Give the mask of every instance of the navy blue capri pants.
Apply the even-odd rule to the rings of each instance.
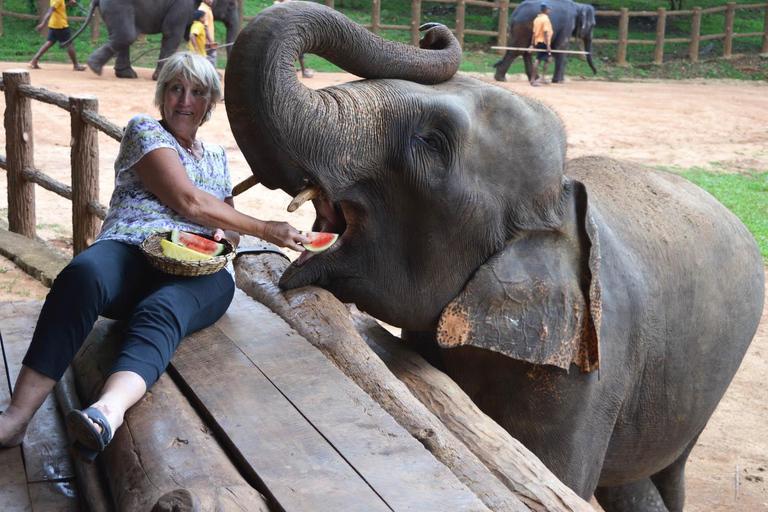
[[[232,276],[225,269],[208,276],[185,277],[166,274],[152,267],[137,246],[109,240],[96,243],[75,257],[56,278],[43,306],[31,343],[22,363],[57,381],[61,378],[100,315],[112,319],[126,321],[124,344],[109,375],[119,371],[131,371],[141,376],[149,389],[165,370],[175,350],[184,336],[213,324],[225,313],[233,297],[235,288]]]

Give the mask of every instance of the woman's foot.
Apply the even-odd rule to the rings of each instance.
[[[23,414],[14,407],[10,406],[0,414],[0,449],[5,449],[15,447],[21,445],[24,439],[31,418],[25,418]]]

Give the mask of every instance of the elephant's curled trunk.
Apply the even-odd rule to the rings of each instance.
[[[352,135],[347,118],[363,108],[370,111],[371,105],[355,109],[360,100],[352,92],[335,88],[318,91],[310,90],[299,82],[294,66],[301,53],[317,54],[351,73],[364,78],[396,78],[427,84],[439,83],[448,79],[456,72],[461,61],[461,48],[449,30],[442,25],[428,26],[420,49],[382,39],[338,13],[324,6],[307,2],[291,2],[278,4],[264,10],[243,29],[234,46],[226,70],[226,106],[233,133],[256,177],[268,188],[281,188],[293,194],[301,187],[299,170],[307,156],[307,148],[296,146],[297,142],[311,140],[324,145],[323,152],[333,152]],[[317,133],[334,134],[318,137]],[[334,158],[326,153],[327,162]]]

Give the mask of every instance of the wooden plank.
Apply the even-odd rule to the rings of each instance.
[[[3,511],[12,512],[31,511],[29,496],[26,483],[26,475],[22,458],[21,449],[16,448],[0,450],[0,501]],[[6,373],[5,359],[0,355],[0,410],[4,410],[10,404],[10,389]],[[6,330],[5,322],[0,321],[4,335]],[[0,312],[4,309],[8,303],[0,303]]]
[[[457,480],[449,470],[429,453],[425,448],[331,362],[272,311],[238,291],[230,309],[217,325],[291,402],[375,490],[393,510],[477,510],[480,504],[476,496]]]
[[[283,509],[289,512],[311,510],[315,512],[347,510],[386,511],[391,510],[281,393],[217,326],[213,325],[186,338],[174,354],[170,369],[176,374],[182,385],[219,432],[223,441],[248,477],[263,483],[262,492],[268,492]],[[259,332],[260,327],[250,323],[251,333]]]
[[[77,495],[76,485],[73,479],[69,479],[64,481],[52,482],[37,482],[29,484],[29,493],[31,501],[31,508],[32,512],[80,512],[82,508]]]
[[[54,395],[50,394],[29,425],[23,447],[28,482],[34,482],[66,480],[74,478],[74,473],[68,449],[69,445],[63,420],[57,409]],[[11,384],[15,384],[25,354],[32,336],[43,301],[19,301],[0,304],[0,317]]]

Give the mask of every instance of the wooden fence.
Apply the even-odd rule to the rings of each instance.
[[[705,9],[697,7],[690,10],[670,11],[662,7],[654,11],[630,11],[626,8],[622,8],[618,11],[597,11],[596,16],[609,18],[618,17],[618,39],[594,39],[593,44],[618,45],[616,63],[624,65],[627,61],[627,45],[654,45],[654,63],[663,62],[664,44],[689,43],[689,58],[693,61],[698,60],[699,45],[702,41],[715,40],[723,40],[723,57],[727,58],[731,57],[733,40],[739,38],[762,37],[760,54],[768,54],[768,2],[738,6],[735,2],[728,2],[723,6]],[[410,25],[390,25],[381,23],[381,5],[383,0],[371,0],[371,23],[361,24],[379,36],[381,30],[410,31],[410,43],[417,46],[420,36],[419,27],[422,23],[422,3],[439,3],[455,5],[456,15],[455,26],[452,30],[463,48],[465,35],[482,35],[496,38],[496,46],[507,46],[507,22],[510,10],[519,5],[508,0],[489,1],[483,0],[412,0]],[[488,8],[490,18],[494,10],[498,10],[498,21],[496,30],[481,30],[465,28],[466,6],[475,6]],[[734,23],[737,11],[746,9],[765,9],[765,18],[763,31],[750,33],[734,33]],[[629,19],[635,17],[656,17],[656,38],[652,40],[636,39],[628,39]],[[690,37],[680,38],[666,38],[666,18],[675,16],[692,16]],[[725,12],[723,33],[702,35],[700,31],[702,16],[714,14]],[[0,0],[0,36],[2,36],[2,16],[7,16],[38,20],[38,15],[12,13],[2,9],[2,0]],[[91,24],[91,40],[94,45],[98,42],[100,34],[100,18],[97,10]],[[243,0],[238,0],[242,21],[249,21],[252,17],[243,16]],[[335,8],[335,0],[322,0],[327,7]],[[71,21],[85,21],[84,17],[69,17]]]
[[[24,69],[11,69],[3,72],[0,82],[0,90],[4,91],[6,108],[4,118],[6,133],[6,157],[0,155],[0,167],[7,171],[8,221],[10,231],[31,238],[36,238],[35,184],[72,202],[73,250],[76,255],[88,247],[99,233],[101,220],[105,219],[107,207],[99,202],[99,154],[97,131],[101,131],[120,143],[124,130],[99,114],[97,97],[90,95],[67,96],[30,85],[30,73]],[[57,181],[34,166],[34,147],[31,104],[33,99],[69,111],[71,120],[71,186]],[[234,196],[257,183],[250,177],[232,188]]]

